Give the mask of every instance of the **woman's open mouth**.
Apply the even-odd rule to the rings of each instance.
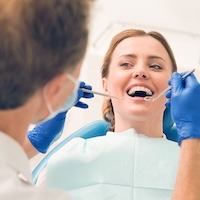
[[[127,94],[132,97],[143,97],[143,98],[147,96],[151,96],[155,93],[154,92],[147,88],[142,86],[136,86],[134,87],[133,87],[127,91]]]

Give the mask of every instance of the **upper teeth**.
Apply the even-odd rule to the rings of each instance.
[[[133,94],[137,91],[143,91],[147,93],[145,94],[152,95],[153,95],[152,91],[149,89],[145,87],[141,86],[136,86],[132,88],[128,91],[128,94]]]

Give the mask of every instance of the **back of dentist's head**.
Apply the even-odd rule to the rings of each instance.
[[[84,57],[88,39],[88,24],[91,0],[1,0],[0,3],[0,83],[0,89],[1,93],[0,98],[0,110],[4,110],[16,108],[23,105],[34,93],[38,88],[42,87],[55,76],[63,72],[73,72]]]

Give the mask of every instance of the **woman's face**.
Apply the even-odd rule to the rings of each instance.
[[[144,96],[149,95],[155,97],[165,89],[168,87],[168,81],[170,78],[172,71],[172,64],[169,56],[163,45],[158,41],[150,36],[139,36],[128,38],[119,43],[113,53],[110,65],[108,77],[103,79],[103,84],[104,90],[111,95],[119,97],[124,97],[120,100],[116,99],[112,99],[112,102],[114,110],[115,118],[119,116],[131,119],[138,120],[152,119],[152,117],[161,118],[165,107],[166,97],[164,96],[154,102],[148,102],[144,100]]]

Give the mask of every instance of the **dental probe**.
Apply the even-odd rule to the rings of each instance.
[[[85,88],[81,88],[82,91],[85,92],[99,95],[101,96],[114,98],[118,99],[122,99],[124,97],[117,97],[107,94],[95,91],[86,89]]]
[[[158,96],[154,98],[149,96],[144,97],[144,100],[147,101],[155,102],[157,99],[164,95],[165,95],[166,92],[170,89],[171,89],[171,86],[168,86],[166,89],[161,92]],[[182,76],[182,80],[186,79],[187,77],[195,71],[195,69],[193,69],[187,72]]]

